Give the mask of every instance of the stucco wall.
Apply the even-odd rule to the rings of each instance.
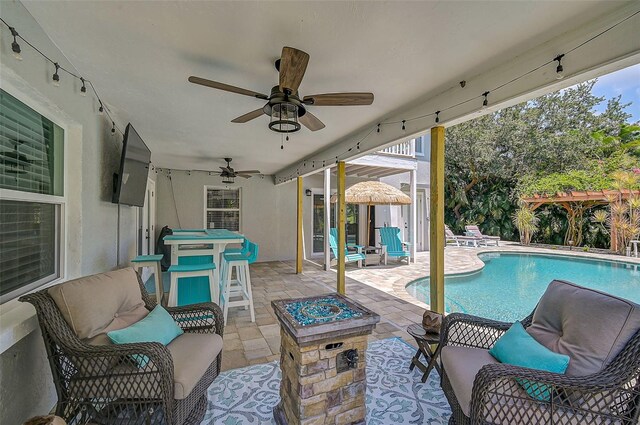
[[[0,49],[0,87],[65,128],[67,142],[66,191],[65,280],[117,268],[117,237],[118,207],[110,202],[112,175],[117,170],[121,147],[121,137],[111,137],[109,123],[97,113],[98,104],[92,96],[80,97],[80,83],[62,72],[59,88],[50,84],[54,68],[24,43],[21,42],[23,61],[16,61],[11,54],[11,38],[8,30],[3,25]],[[17,424],[34,415],[48,413],[55,403],[55,394],[40,332],[34,329],[35,320],[27,318],[34,313],[32,307],[13,300],[1,305],[0,326],[2,333],[2,353],[0,357],[0,424]],[[0,7],[2,17],[32,43],[63,66],[73,69],[64,56],[49,39],[38,24],[19,2],[1,2]],[[137,208],[122,206],[120,210],[120,265],[125,265],[135,253],[135,219]],[[105,101],[109,101],[108,88],[98,87]],[[122,129],[125,123],[118,123]]]
[[[173,170],[170,181],[166,172],[161,172],[156,175],[157,209],[157,232],[165,225],[175,228],[204,228],[204,186],[241,188],[241,232],[261,247],[258,261],[290,260],[295,258],[296,250],[296,207],[297,187],[295,182],[277,186],[273,183],[273,176],[255,176],[249,179],[237,178],[233,185],[222,184],[219,176],[205,172],[187,172]],[[312,196],[303,196],[303,224],[306,258],[312,258]],[[322,190],[324,178],[322,173],[303,178],[303,189]],[[346,183],[347,187],[363,179],[348,178]],[[336,188],[336,178],[332,175],[331,187]],[[363,223],[361,234],[365,231]],[[176,207],[179,219],[176,215]]]
[[[259,177],[255,176],[249,179],[237,178],[233,185],[224,185],[218,175],[210,175],[206,172],[196,172],[172,171],[170,180],[164,171],[157,174],[156,186],[157,200],[157,232],[165,225],[175,228],[204,228],[204,186],[241,188],[241,231],[245,236],[258,244],[260,248],[259,261],[286,260],[295,258],[296,228],[296,184],[292,183],[278,186],[274,185],[272,176]]]

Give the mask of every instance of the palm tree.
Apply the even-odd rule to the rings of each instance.
[[[520,234],[520,240],[523,245],[529,245],[529,244],[534,233],[538,231],[539,218],[536,216],[535,211],[528,207],[523,205],[512,215],[512,222],[517,228]]]

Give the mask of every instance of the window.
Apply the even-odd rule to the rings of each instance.
[[[209,187],[205,187],[205,227],[211,229],[217,228],[227,229],[233,231],[240,231],[240,220],[241,202],[240,189],[226,189]]]
[[[64,205],[64,133],[63,129],[4,91],[0,89],[0,302],[4,302],[60,277],[62,216]]]
[[[424,147],[423,136],[422,138],[421,136],[414,139],[415,147],[415,155],[418,156],[424,156]]]

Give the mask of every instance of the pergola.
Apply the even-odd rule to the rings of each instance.
[[[633,196],[640,196],[640,190],[619,189],[619,190],[581,191],[558,192],[552,195],[542,195],[536,194],[532,196],[521,198],[521,201],[534,210],[544,205],[553,204],[559,205],[566,210],[569,223],[569,227],[565,236],[565,244],[569,244],[578,245],[582,239],[582,227],[577,225],[584,213],[584,211],[599,205],[607,205],[614,202],[619,202],[628,199]],[[615,234],[611,234],[612,249],[617,250]],[[611,232],[615,232],[614,228]]]

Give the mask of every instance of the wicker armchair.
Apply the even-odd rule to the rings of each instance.
[[[567,314],[579,313],[581,303],[585,312],[595,309],[593,320],[580,318],[578,325],[595,337],[596,345],[604,339],[600,331],[607,328],[593,323],[597,321],[607,322],[608,318],[599,316],[598,312],[613,310],[617,303],[623,318],[625,303],[628,308],[626,321],[617,329],[610,329],[607,338],[616,341],[604,359],[590,358],[591,363],[602,360],[600,369],[592,373],[582,374],[568,369],[567,374],[552,373],[499,363],[488,352],[502,334],[508,330],[511,324],[458,313],[450,314],[445,318],[441,335],[442,387],[452,408],[451,424],[606,424],[637,425],[640,413],[640,306],[623,300],[565,282],[553,281],[533,313],[521,322],[528,332],[545,345],[549,345],[557,352],[569,347],[558,342],[550,343],[551,332],[539,338],[540,324],[548,325],[541,316],[549,314],[544,309],[549,303],[557,306],[563,303],[571,304],[559,317],[567,323]],[[552,397],[545,401],[530,396],[522,387],[522,382],[547,386]],[[587,292],[587,297],[578,297],[572,305],[567,297],[568,291],[561,297],[563,286],[582,294]],[[580,357],[570,351],[562,353],[569,355],[576,368],[580,366]],[[602,310],[597,310],[594,303],[602,301],[603,295],[616,302],[605,301]],[[566,332],[576,332],[567,325]]]
[[[103,332],[92,339],[80,338],[74,330],[78,327],[78,322],[69,324],[48,288],[22,297],[20,301],[31,303],[36,309],[58,396],[55,414],[62,417],[70,424],[166,424],[177,425],[200,423],[207,408],[207,389],[220,371],[223,327],[222,311],[213,303],[205,303],[167,309],[185,333],[166,346],[159,343],[110,344]],[[152,310],[156,304],[146,291],[139,277],[136,273],[132,285],[137,285],[146,310]],[[132,275],[134,269],[124,269],[88,278],[111,275],[120,278],[125,274]],[[86,302],[105,303],[100,296]],[[142,358],[149,360],[141,363],[136,360]]]

